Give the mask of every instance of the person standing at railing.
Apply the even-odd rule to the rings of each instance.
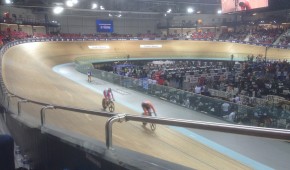
[[[92,73],[91,69],[88,69],[87,75],[88,77],[88,82],[92,82],[91,76],[92,78]]]
[[[230,106],[230,104],[226,102],[225,102],[221,105],[222,113],[223,111],[222,116],[227,115],[228,115]]]

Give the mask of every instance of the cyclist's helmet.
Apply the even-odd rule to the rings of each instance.
[[[239,6],[243,7],[244,5],[245,7],[245,3],[243,2],[239,2]]]

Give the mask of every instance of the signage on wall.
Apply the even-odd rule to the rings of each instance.
[[[156,45],[140,45],[140,48],[162,48],[162,45],[154,44]]]
[[[110,47],[106,45],[96,45],[94,46],[88,46],[90,50],[91,49],[110,49]]]
[[[111,20],[96,20],[97,32],[109,33],[113,33],[114,29],[113,25],[113,21]]]

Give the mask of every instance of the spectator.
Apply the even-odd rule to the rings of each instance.
[[[222,113],[223,111],[222,116],[227,115],[228,115],[230,104],[226,102],[225,102],[221,105]]]
[[[223,118],[231,122],[235,122],[236,120],[236,111],[234,110],[229,113],[231,114],[225,115],[223,117]]]
[[[201,94],[202,87],[198,85],[196,85],[195,90],[196,95],[197,94]]]

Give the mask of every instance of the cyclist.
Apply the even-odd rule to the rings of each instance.
[[[144,115],[148,116],[152,116],[152,110],[154,114],[156,117],[156,111],[153,105],[150,101],[143,101],[141,105],[143,109],[144,113]]]
[[[252,9],[249,1],[247,0],[243,1],[245,2],[239,2],[239,5],[242,11],[247,10],[251,10]]]
[[[109,89],[106,89],[103,91],[104,97],[106,101],[107,102],[112,99],[115,101],[111,88],[107,88]]]

